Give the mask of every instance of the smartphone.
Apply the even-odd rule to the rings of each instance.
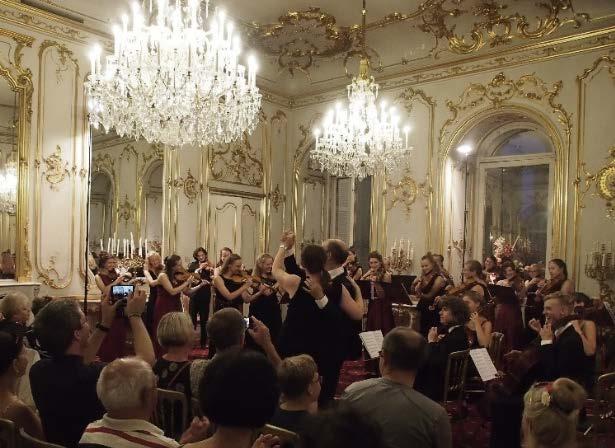
[[[120,300],[126,301],[129,295],[133,294],[134,290],[134,285],[114,285],[111,290],[110,301],[112,304]]]
[[[249,316],[248,318],[244,318],[245,323],[246,327],[246,329],[252,328],[251,327],[251,322]]]

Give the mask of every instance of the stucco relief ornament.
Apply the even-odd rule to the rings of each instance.
[[[184,194],[188,199],[188,203],[192,204],[202,189],[200,182],[194,177],[188,168],[186,177],[183,181],[183,190]]]
[[[596,176],[596,185],[599,196],[606,200],[607,212],[607,217],[615,220],[615,146],[610,148],[609,154],[611,158],[611,162],[599,171]]]
[[[58,145],[55,152],[43,160],[46,166],[46,170],[44,174],[45,179],[49,182],[51,190],[58,191],[57,185],[63,181],[66,177],[70,175],[70,171],[68,169],[68,163],[62,159],[62,148]]]
[[[286,195],[282,194],[279,188],[279,184],[276,184],[276,187],[272,192],[268,193],[268,198],[269,198],[274,209],[277,211],[280,205],[285,201],[286,197]]]
[[[125,222],[129,222],[132,218],[133,214],[136,210],[134,206],[129,200],[126,194],[124,201],[118,205],[118,218],[125,221]]]

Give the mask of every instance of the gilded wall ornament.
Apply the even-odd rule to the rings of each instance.
[[[248,185],[261,187],[263,183],[263,166],[261,160],[261,148],[256,148],[251,145],[248,134],[244,132],[242,139],[238,141],[209,147],[209,164],[212,176],[214,180]]]
[[[563,85],[562,81],[558,81],[550,87],[543,80],[532,74],[524,75],[517,80],[511,80],[502,73],[498,73],[487,85],[473,83],[468,86],[457,101],[448,100],[446,104],[452,116],[446,120],[440,131],[439,140],[442,145],[448,127],[456,121],[462,113],[482,107],[500,108],[514,98],[518,98],[536,101],[543,101],[547,103],[569,137],[571,130],[571,116],[556,99],[560,92]]]
[[[580,168],[583,174],[583,178],[579,177],[573,182],[577,188],[578,204],[578,208],[585,208],[584,199],[587,193],[595,186],[595,195],[606,201],[606,216],[611,219],[615,219],[615,145],[609,149],[609,155],[610,161],[607,161],[607,164],[601,168],[594,174],[587,171],[585,162],[580,164]]]
[[[189,204],[192,204],[202,190],[203,188],[202,184],[194,177],[188,168],[186,176],[184,179],[180,179],[182,183],[184,195],[187,197]]]
[[[413,205],[419,197],[429,198],[432,190],[428,180],[418,183],[412,176],[410,168],[406,167],[403,172],[399,182],[393,182],[387,177],[386,183],[389,190],[393,193],[386,210],[389,210],[399,205],[403,206],[405,213],[409,216]]]
[[[104,170],[110,173],[115,178],[115,162],[109,153],[101,154],[99,153],[94,156],[93,163],[93,167],[95,172],[99,171]]]
[[[271,204],[276,211],[277,211],[280,205],[285,202],[286,198],[286,195],[281,193],[279,186],[277,183],[275,189],[271,192],[267,194],[267,198],[271,201]]]
[[[134,215],[136,211],[136,207],[130,202],[127,195],[126,195],[124,200],[118,204],[117,216],[119,220],[123,220],[127,223],[132,220]]]
[[[75,66],[75,76],[78,77],[80,69],[78,60],[74,56],[73,52],[65,45],[59,42],[50,40],[44,40],[39,47],[39,60],[42,56],[47,48],[55,47],[59,57],[56,63],[56,82],[59,86],[63,81],[63,74],[71,69],[68,65],[69,61]]]
[[[68,176],[70,176],[70,172],[68,168],[68,162],[64,161],[62,157],[62,150],[58,144],[56,147],[56,151],[46,158],[42,158],[46,166],[46,170],[43,174],[46,180],[50,185],[51,190],[58,191],[58,185]]]
[[[133,144],[129,144],[125,146],[124,146],[118,158],[121,160],[125,158],[129,162],[132,157],[134,157],[138,160],[139,154]]]

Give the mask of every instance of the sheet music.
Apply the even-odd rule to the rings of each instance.
[[[383,334],[381,330],[377,330],[375,331],[368,331],[360,333],[359,335],[363,344],[369,355],[370,359],[376,358],[380,356],[380,352],[382,348],[383,340],[384,339]]]
[[[480,348],[476,349],[470,350],[470,355],[483,382],[486,382],[495,379],[497,376],[497,370],[486,348]]]

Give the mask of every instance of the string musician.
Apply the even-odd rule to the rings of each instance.
[[[566,263],[560,259],[551,259],[548,264],[548,269],[550,278],[539,283],[539,288],[536,292],[536,300],[542,300],[549,295],[557,292],[561,292],[564,294],[574,294],[574,283],[568,277],[568,273]]]
[[[252,285],[248,288],[247,293],[243,295],[243,300],[249,304],[249,316],[252,316],[264,323],[270,331],[272,341],[277,341],[282,324],[280,304],[278,298],[278,285],[272,273],[273,262],[274,260],[272,256],[268,254],[262,254],[256,261],[255,268],[252,277]]]
[[[189,311],[193,326],[196,330],[197,324],[197,315],[200,322],[200,346],[204,348],[207,340],[206,323],[208,321],[209,315],[211,296],[211,279],[214,269],[208,258],[208,254],[206,249],[202,247],[198,247],[193,253],[194,260],[188,267],[188,272],[195,272],[204,283],[203,287],[190,297]]]
[[[384,264],[382,256],[379,252],[375,251],[369,254],[369,269],[361,278],[361,280],[371,281],[370,287],[369,302],[367,316],[367,331],[381,330],[384,336],[395,326],[391,304],[390,300],[387,296],[386,288],[392,283],[392,277],[390,273],[385,270]]]
[[[361,266],[357,260],[357,253],[355,247],[350,247],[348,250],[348,256],[346,261],[343,265],[346,271],[347,276],[354,280],[359,280],[363,275],[363,270]]]
[[[441,274],[439,265],[431,253],[428,253],[421,258],[421,276],[415,279],[411,287],[411,292],[418,301],[417,310],[420,314],[420,332],[426,337],[430,329],[438,325],[440,319],[437,307],[435,305],[435,298],[444,295],[447,282],[445,278]]]
[[[494,330],[504,334],[504,341],[505,353],[512,349],[518,349],[522,344],[523,322],[521,308],[521,303],[525,300],[526,290],[523,279],[519,275],[512,262],[506,262],[502,264],[502,269],[505,279],[498,281],[497,285],[511,288],[514,294],[509,294],[501,297],[497,296],[495,313]]]
[[[215,293],[214,312],[224,308],[232,307],[243,313],[243,305],[244,301],[243,296],[253,284],[252,278],[243,270],[242,258],[237,254],[230,254],[224,261],[220,268],[219,275],[214,278],[213,282]]]
[[[111,327],[105,331],[108,333],[100,346],[98,353],[99,358],[104,362],[110,362],[117,358],[125,355],[125,344],[129,326],[128,320],[124,318],[121,309],[119,311],[122,315],[113,320]],[[131,274],[120,275],[117,269],[118,259],[112,255],[106,252],[101,252],[99,256],[98,265],[98,272],[95,277],[96,285],[102,293],[103,300],[107,300],[110,298],[112,287],[118,285],[129,282],[131,278]]]

